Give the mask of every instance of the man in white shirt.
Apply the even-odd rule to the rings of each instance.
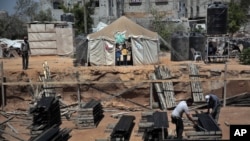
[[[176,106],[171,115],[172,123],[176,124],[176,129],[177,139],[182,139],[182,134],[184,129],[182,117],[183,113],[185,113],[189,120],[193,122],[195,126],[196,125],[198,124],[193,120],[193,119],[191,114],[190,114],[188,106],[191,106],[193,102],[193,99],[191,98],[187,99],[186,101],[182,101]]]

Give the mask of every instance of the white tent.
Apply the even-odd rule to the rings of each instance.
[[[125,32],[125,38],[131,40],[132,55],[133,61],[133,65],[137,65],[156,64],[160,61],[158,56],[159,52],[159,42],[158,34],[149,30],[148,30],[137,24],[132,21],[124,16],[123,16],[118,19],[112,23],[101,30],[97,32],[90,34],[87,36],[88,42],[88,49],[89,61],[91,65],[111,65],[109,66],[115,65],[115,37],[114,35],[118,32]]]

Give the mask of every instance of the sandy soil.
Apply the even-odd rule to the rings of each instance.
[[[93,72],[93,70],[101,70],[112,69],[117,70],[121,73],[126,71],[153,70],[154,66],[149,65],[145,66],[129,66],[125,67],[121,66],[108,67],[104,66],[86,67],[81,66],[77,67],[73,67],[73,58],[57,56],[31,56],[30,61],[29,70],[22,71],[21,58],[2,59],[4,71],[4,75],[9,80],[15,80],[22,75],[26,75],[27,80],[29,78],[34,82],[38,81],[39,74],[43,73],[42,64],[47,61],[51,71],[54,74],[61,73],[65,74],[65,80],[71,80],[70,72],[74,72],[84,70],[84,71],[89,70],[89,72]],[[109,137],[110,133],[104,131],[109,124],[117,122],[118,120],[111,117],[111,114],[124,111],[113,107],[112,110],[104,113],[105,115],[97,127],[93,129],[76,129],[76,127],[72,120],[69,121],[64,118],[61,128],[68,128],[73,129],[70,135],[72,136],[68,141],[77,141],[81,140],[92,141],[96,139],[106,138]],[[219,120],[220,127],[223,133],[222,139],[229,139],[229,127],[223,123],[236,124],[250,124],[250,117],[249,107],[232,107],[228,106],[222,108]],[[27,111],[31,98],[26,89],[21,92],[23,86],[10,86],[7,94],[7,106],[5,106],[3,110],[7,113],[12,113],[23,111]],[[18,113],[14,119],[9,122],[17,131],[19,133],[13,133],[9,127],[5,129],[23,139],[28,140],[29,138],[29,130],[27,127],[31,121],[23,118]],[[180,69],[179,64],[196,63],[203,69],[219,69],[223,70],[225,66],[224,64],[205,64],[202,62],[194,62],[190,61],[174,62],[170,61],[168,53],[161,56],[161,63],[170,66],[174,70]],[[62,96],[62,100],[68,104],[71,104],[77,102],[75,95],[77,90],[73,86],[69,86],[63,90]],[[141,95],[139,90],[125,96],[125,97],[142,104],[142,105],[149,106],[149,95]],[[141,141],[142,137],[137,135],[138,125],[139,119],[140,121],[141,112],[146,110],[142,108],[138,108],[142,111],[128,112],[136,117],[135,124],[130,141]],[[231,59],[228,63],[228,70],[250,70],[250,66],[239,65],[236,59]],[[84,93],[83,100],[87,101],[92,98],[102,98],[103,95],[93,90],[88,93],[89,94]],[[240,87],[234,88],[233,86],[228,88],[228,92],[233,91],[232,95],[248,91],[248,88]],[[131,103],[118,99],[113,99],[112,102],[123,106],[132,106]],[[169,121],[170,128],[169,126],[168,132],[173,134],[175,126]],[[221,90],[222,89],[212,90],[221,97]],[[183,98],[187,97],[187,93],[178,94],[178,97]],[[5,134],[4,137],[10,140],[17,140]],[[112,88],[117,87],[112,85],[110,92],[116,92],[119,90],[113,90]],[[0,115],[1,122],[7,118]],[[171,110],[167,110],[168,116],[171,114]],[[20,81],[28,81],[23,79]],[[8,97],[8,93],[12,95]],[[143,93],[146,90],[142,90]]]

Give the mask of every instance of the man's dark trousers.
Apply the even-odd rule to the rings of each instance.
[[[184,128],[183,122],[182,118],[178,117],[173,117],[172,115],[171,119],[172,117],[172,121],[175,125],[176,123],[176,129],[177,139],[182,139],[182,135]]]
[[[24,71],[26,69],[28,69],[29,60],[29,56],[28,51],[27,52],[23,52],[22,55],[22,63]]]
[[[127,65],[127,55],[123,55],[123,65]]]

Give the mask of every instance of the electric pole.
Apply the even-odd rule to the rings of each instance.
[[[86,35],[87,33],[87,19],[86,6],[85,0],[82,0],[83,7],[84,13],[84,29]]]

